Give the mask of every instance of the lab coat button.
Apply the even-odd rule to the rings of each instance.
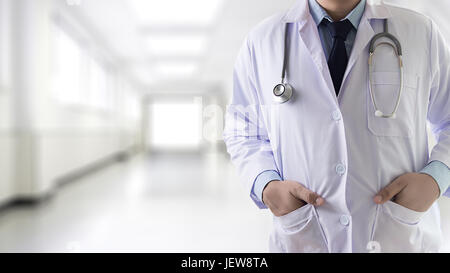
[[[346,169],[345,165],[341,164],[338,164],[336,167],[336,173],[342,176],[343,175],[345,174],[346,170]]]
[[[339,220],[342,225],[347,226],[350,224],[350,220],[348,216],[346,215],[342,215]]]
[[[332,112],[332,119],[335,121],[340,121],[341,119],[341,114],[339,110],[336,110]]]

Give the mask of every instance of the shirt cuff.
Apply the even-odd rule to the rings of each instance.
[[[440,191],[440,196],[441,196],[446,192],[450,185],[450,170],[447,165],[441,162],[436,160],[431,162],[424,168],[420,171],[420,173],[424,173],[430,175],[437,183],[439,187]]]
[[[263,172],[259,174],[255,180],[253,187],[253,194],[257,197],[260,202],[264,202],[262,200],[262,194],[265,187],[269,182],[277,180],[281,181],[282,180],[280,176],[276,171],[272,170],[268,170]]]

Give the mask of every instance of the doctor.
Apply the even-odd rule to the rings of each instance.
[[[383,4],[372,5],[363,0],[299,0],[287,13],[273,16],[263,21],[249,33],[239,53],[234,70],[234,87],[232,101],[228,108],[224,136],[228,151],[251,197],[259,208],[269,208],[273,214],[273,230],[270,237],[269,250],[275,252],[437,252],[441,245],[440,214],[436,200],[443,195],[450,196],[450,89],[450,52],[435,24],[428,18],[412,11]],[[428,120],[439,142],[429,154],[426,126]],[[385,36],[372,40],[378,33],[389,33],[393,39]]]

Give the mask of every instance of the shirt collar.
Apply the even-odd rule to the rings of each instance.
[[[310,12],[317,26],[321,23],[324,18],[328,19],[330,22],[334,22],[331,18],[323,8],[318,4],[316,0],[308,0],[309,4]],[[361,0],[357,6],[342,20],[348,19],[351,23],[355,29],[357,29],[364,13],[366,2],[366,0]]]

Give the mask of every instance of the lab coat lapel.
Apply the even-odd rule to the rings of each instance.
[[[391,17],[389,11],[384,5],[376,5],[366,4],[365,11],[358,28],[357,33],[346,70],[343,80],[342,85],[343,87],[347,78],[353,67],[363,51],[364,50],[368,50],[367,47],[372,38],[375,34],[372,24],[373,24],[373,19],[383,19]]]
[[[317,27],[310,13],[308,1],[304,0],[298,0],[294,6],[287,12],[283,19],[284,23],[294,23],[298,24],[298,31],[301,39],[305,45],[314,63],[320,72],[321,76],[325,81],[331,94],[337,104],[337,101],[330,73],[328,67],[326,58],[323,49]]]
[[[346,70],[343,80],[342,87],[344,84],[348,75],[352,69],[360,55],[361,55],[362,51],[366,49],[375,32],[372,27],[369,20],[363,18],[359,26],[353,47]]]
[[[311,57],[322,77],[324,79],[333,98],[336,98],[335,93],[333,85],[331,76],[329,72],[328,66],[318,31],[317,26],[311,16],[304,25],[300,26],[299,30],[300,36],[305,45],[308,50]]]

